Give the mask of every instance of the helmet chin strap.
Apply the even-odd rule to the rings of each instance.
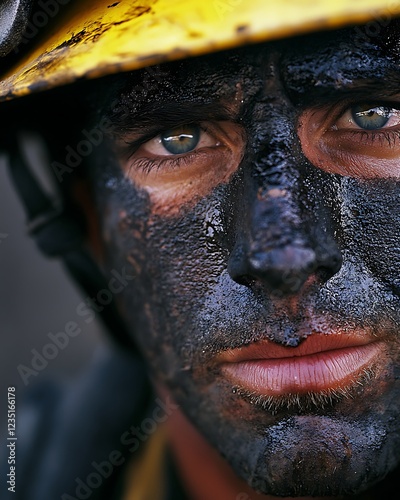
[[[52,258],[56,257],[60,258],[74,280],[89,297],[96,296],[99,291],[108,288],[106,279],[86,248],[85,243],[85,231],[72,210],[68,210],[60,204],[53,201],[40,184],[37,177],[33,173],[18,144],[15,142],[8,147],[10,172],[13,184],[24,206],[28,222],[28,230],[34,239],[41,252],[46,256]],[[137,351],[130,335],[118,312],[114,295],[111,302],[103,307],[102,312],[97,312],[113,338],[120,346]],[[51,168],[47,168],[45,172],[50,172]]]

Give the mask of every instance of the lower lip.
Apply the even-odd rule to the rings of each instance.
[[[233,383],[256,394],[274,396],[289,394],[297,394],[344,388],[350,385],[358,380],[363,370],[372,366],[382,352],[382,345],[378,343],[372,343],[363,346],[349,347],[302,356],[273,359],[261,359],[242,361],[235,363],[226,363],[222,364],[222,370]]]

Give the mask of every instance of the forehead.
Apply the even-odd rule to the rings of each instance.
[[[362,91],[364,87],[376,87],[376,92],[396,93],[400,82],[398,72],[400,29],[397,21],[383,28],[377,37],[368,37],[363,31],[364,27],[354,27],[336,31],[319,33],[279,41],[260,44],[186,60],[113,77],[111,87],[107,81],[108,95],[112,89],[113,96],[129,104],[133,112],[154,108],[165,102],[196,102],[203,104],[219,101],[230,101],[242,98],[241,92],[251,96],[261,92],[269,94],[264,82],[272,80],[279,80],[292,101],[306,104],[310,101],[329,99],[340,93]]]

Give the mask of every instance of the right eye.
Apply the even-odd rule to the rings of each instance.
[[[160,135],[161,143],[168,152],[172,154],[183,154],[191,151],[195,149],[199,142],[201,133],[201,128],[197,125],[188,125],[177,129],[169,130]]]
[[[203,147],[219,146],[221,144],[216,139],[198,124],[189,124],[164,131],[156,137],[145,143],[139,148],[141,152],[151,153],[152,155],[157,156],[182,155]]]
[[[143,142],[140,133],[134,135],[129,133],[116,143],[116,153],[126,174],[137,187],[144,188],[149,192],[152,202],[158,207],[167,207],[171,211],[177,211],[183,203],[194,202],[200,198],[207,195],[220,184],[227,183],[240,164],[245,146],[245,136],[242,127],[234,122],[226,121],[194,123],[174,127],[163,131],[151,139]]]

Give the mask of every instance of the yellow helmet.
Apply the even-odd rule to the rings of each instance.
[[[35,26],[35,16],[42,26],[47,16],[49,26],[43,36],[30,39],[22,37],[22,45],[30,43],[30,49],[0,77],[0,100],[6,100],[70,83],[82,78],[95,78],[112,73],[136,69],[162,62],[234,47],[244,44],[257,42],[324,29],[336,28],[350,24],[371,21],[371,33],[376,33],[378,26],[400,13],[400,0],[182,0],[82,0],[63,7],[63,12],[52,19],[50,4],[60,7],[69,4],[69,0],[42,0],[37,3],[43,7],[42,17],[38,10],[29,22]]]

